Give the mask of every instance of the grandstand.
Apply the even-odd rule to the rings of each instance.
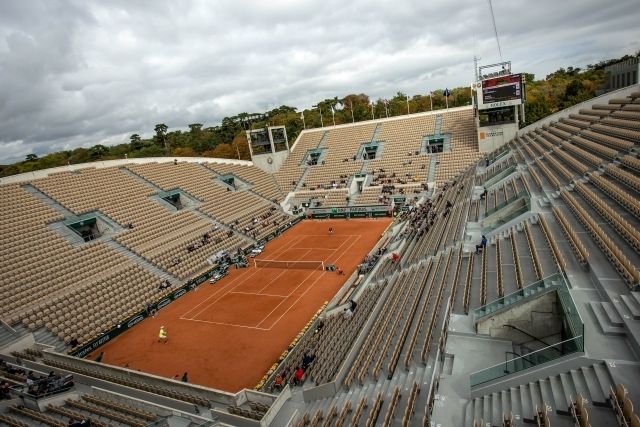
[[[279,171],[271,176],[249,162],[203,159],[140,159],[75,166],[1,180],[0,230],[4,242],[1,259],[0,356],[5,361],[0,376],[11,384],[10,401],[0,409],[0,422],[9,425],[66,425],[71,418],[91,418],[96,425],[265,425],[387,426],[640,425],[640,335],[640,87],[615,91],[560,112],[523,129],[495,151],[479,153],[473,107],[466,107],[303,131]],[[394,210],[397,216],[369,255],[377,257],[372,269],[353,275],[307,323],[253,389],[229,392],[85,359],[87,353],[95,355],[116,330],[134,328],[146,316],[145,307],[152,298],[157,309],[197,287],[215,271],[220,252],[246,252],[303,220],[326,231],[323,223],[293,214],[303,208],[309,217],[370,214]],[[50,401],[21,395],[27,380],[21,369],[74,375],[75,387]],[[306,362],[304,377],[295,380],[295,369]],[[358,303],[351,316],[344,313],[351,300]],[[486,235],[486,247],[476,247]],[[171,287],[157,289],[167,279]]]

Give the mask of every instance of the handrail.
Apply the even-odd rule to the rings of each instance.
[[[551,344],[547,343],[539,338],[513,325],[507,324],[503,326],[512,328],[530,337],[543,344],[547,347],[551,346]],[[561,351],[556,349],[554,349],[559,352]]]
[[[473,380],[474,376],[477,376],[484,372],[496,369],[505,366],[503,361],[499,363],[477,371],[473,372],[469,375],[471,388],[473,387],[486,382],[495,380],[505,375],[497,375],[483,381],[474,384]],[[527,354],[527,356],[536,355],[546,350],[550,347],[560,346],[566,343],[578,341],[583,339],[583,334],[557,343],[550,346],[535,351]],[[562,356],[570,354],[575,352],[579,350],[575,350],[574,351],[570,351],[561,354]],[[514,372],[504,372],[504,369],[501,370],[507,375],[511,373],[519,372],[521,370],[514,370]],[[539,363],[545,363],[554,359],[549,359]],[[512,362],[518,359],[518,358],[514,358],[516,359],[511,359]],[[582,346],[578,346],[577,348],[582,348]],[[524,359],[523,356],[518,357]],[[536,366],[536,363],[531,365]],[[532,362],[528,360],[530,363]]]
[[[513,296],[520,294],[525,294],[528,289],[531,289],[545,282],[557,277],[562,277],[561,273],[555,273],[545,277],[522,288],[508,294],[500,298],[482,306],[474,309],[474,313],[484,312],[487,307],[494,305],[499,301],[504,301],[508,299]],[[484,314],[479,317],[482,317],[486,314]]]
[[[514,361],[518,359],[521,359],[528,362],[533,366],[537,365],[536,364],[530,360],[521,355],[516,352],[512,351],[505,351],[505,366],[504,372],[508,374],[510,372],[507,368],[507,363],[511,361]],[[507,359],[506,356],[510,354],[518,356],[517,358],[511,359]]]

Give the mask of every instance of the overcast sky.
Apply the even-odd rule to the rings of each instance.
[[[363,92],[375,98],[392,96],[399,90],[411,95],[439,88],[467,85],[473,80],[473,57],[476,53],[487,64],[500,61],[487,0],[334,0],[312,1],[303,0],[117,1],[0,0],[0,163],[22,160],[29,153],[41,154],[74,147],[127,142],[130,134],[152,135],[155,123],[165,123],[173,130],[198,121],[208,127],[237,112],[260,112],[283,104],[306,109],[319,99]],[[640,5],[638,0],[564,0],[492,0],[504,60],[511,60],[515,72],[533,72],[540,78],[562,66],[580,66],[640,50]]]

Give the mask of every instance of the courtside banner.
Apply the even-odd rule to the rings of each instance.
[[[81,347],[69,353],[71,356],[82,358],[94,351],[101,346],[136,325],[150,315],[145,309],[124,320],[119,324],[97,337],[91,340]],[[187,282],[182,286],[171,293],[154,302],[153,308],[157,310],[161,309],[185,294],[210,278],[218,271],[218,267],[216,267]]]
[[[382,206],[358,206],[326,208],[308,208],[307,211],[312,213],[312,218],[344,218],[348,216],[353,218],[391,216],[391,206],[380,205]]]
[[[150,315],[145,309],[124,320],[119,324],[75,350],[69,353],[71,356],[82,358],[94,351],[101,346],[137,324]],[[188,281],[181,287],[175,290],[171,293],[154,302],[153,308],[157,310],[166,306],[188,292],[209,279],[219,270],[217,266],[195,278]],[[293,219],[281,227],[261,241],[265,243],[299,222],[305,217],[300,216]],[[247,255],[253,247],[247,248]]]

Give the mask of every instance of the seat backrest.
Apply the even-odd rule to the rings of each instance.
[[[622,406],[627,394],[627,393],[626,389],[622,383],[620,383],[616,386],[615,395],[616,393],[616,398],[619,404]]]
[[[623,406],[623,415],[625,419],[629,421],[632,420],[633,416],[635,415],[634,412],[633,405],[630,399],[629,398],[625,398]]]

